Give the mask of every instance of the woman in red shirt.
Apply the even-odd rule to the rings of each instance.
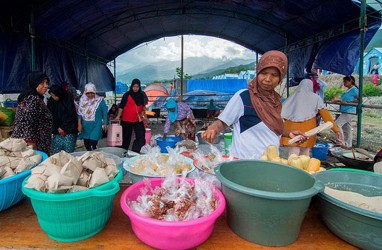
[[[139,153],[141,149],[145,144],[145,133],[144,120],[147,119],[145,113],[145,106],[147,103],[147,98],[145,98],[145,95],[141,88],[141,83],[139,79],[134,79],[131,84],[129,91],[124,94],[118,108],[118,113],[114,120],[121,120],[122,130],[122,138],[123,136],[122,148],[129,150],[133,129],[135,134],[135,139],[132,146],[132,151]]]

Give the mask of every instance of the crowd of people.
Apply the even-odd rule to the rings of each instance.
[[[227,127],[232,127],[234,133],[230,154],[241,159],[258,159],[269,145],[289,147],[289,154],[310,155],[310,151],[317,141],[316,136],[307,137],[304,133],[318,126],[321,120],[333,122],[332,129],[336,136],[338,143],[348,148],[352,147],[351,121],[356,111],[358,100],[358,90],[353,76],[343,76],[343,84],[347,91],[334,101],[340,104],[340,115],[335,121],[327,109],[323,100],[323,94],[327,85],[316,73],[312,72],[306,75],[292,94],[282,104],[280,95],[274,89],[284,80],[288,67],[288,60],[283,52],[274,50],[264,53],[256,67],[256,77],[248,84],[248,88],[240,90],[233,95],[222,112],[211,99],[206,107],[208,117],[216,119],[200,136],[211,144]],[[107,131],[109,121],[120,121],[122,128],[122,148],[129,150],[133,138],[131,150],[139,153],[146,143],[145,136],[147,123],[146,108],[148,98],[143,90],[139,79],[134,79],[118,105],[114,103],[109,110],[104,99],[97,94],[95,83],[87,83],[77,105],[66,84],[49,86],[50,81],[48,76],[42,72],[35,71],[29,74],[27,88],[18,98],[18,104],[12,138],[22,138],[34,148],[49,154],[64,150],[70,153],[75,150],[77,139],[83,139],[86,150],[91,151],[97,149],[98,142]],[[184,139],[195,140],[196,131],[195,120],[191,107],[183,102],[170,98],[165,105],[168,114],[163,128],[163,140],[166,140],[172,125],[175,136],[180,136]],[[300,136],[301,140],[293,144],[287,142],[296,136]],[[44,101],[44,94],[48,91],[50,95],[46,105]]]

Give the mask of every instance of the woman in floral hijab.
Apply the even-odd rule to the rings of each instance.
[[[288,63],[287,57],[283,52],[274,50],[264,53],[256,67],[256,76],[251,82],[248,88],[237,91],[227,104],[223,112],[219,115],[218,120],[208,127],[206,131],[202,134],[202,138],[208,142],[213,143],[219,133],[229,126],[233,125],[233,135],[231,153],[232,156],[242,159],[259,159],[270,144],[279,147],[281,135],[292,137],[303,133],[299,131],[289,131],[284,129],[283,119],[281,117],[281,110],[282,108],[280,96],[274,89],[281,83],[287,71]]]
[[[108,109],[104,99],[96,94],[96,86],[91,82],[85,85],[84,94],[81,96],[78,109],[78,131],[80,132],[79,137],[84,139],[84,143],[86,150],[91,151],[96,149],[98,142],[102,137],[102,130],[107,130],[108,119],[107,117]]]

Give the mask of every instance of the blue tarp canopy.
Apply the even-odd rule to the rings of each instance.
[[[0,87],[2,92],[16,92],[22,90],[22,83],[34,63],[36,69],[47,72],[55,84],[65,80],[80,89],[89,81],[94,82],[100,92],[115,89],[113,76],[106,64],[127,51],[143,43],[167,36],[187,34],[214,36],[234,42],[261,54],[272,49],[282,50],[288,52],[290,63],[290,77],[302,76],[305,69],[314,65],[326,70],[342,74],[352,74],[359,51],[359,32],[358,21],[360,13],[359,1],[343,0],[327,1],[307,0],[231,0],[191,0],[187,1],[167,0],[126,0],[122,1],[108,0],[62,0],[58,1],[40,0],[12,0],[2,4],[0,12]],[[366,46],[380,25],[380,14],[368,7],[367,31],[365,41]]]
[[[187,89],[188,93],[197,90],[205,90],[210,91],[221,90],[220,92],[228,94],[233,94],[239,90],[245,88],[247,88],[248,84],[246,79],[219,79],[215,80],[187,80]]]

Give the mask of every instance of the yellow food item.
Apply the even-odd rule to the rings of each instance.
[[[280,158],[282,164],[288,165],[288,160],[283,158]]]
[[[274,145],[270,145],[267,147],[266,154],[268,158],[268,160],[272,160],[272,159],[277,157],[279,156],[278,153],[277,147]]]
[[[288,158],[288,165],[291,166],[301,169],[303,169],[302,161],[301,160],[296,154],[291,154]]]
[[[272,162],[276,162],[280,163],[281,162],[281,158],[278,156],[276,157],[275,157],[272,159],[271,160]]]
[[[307,168],[307,171],[310,171],[308,172],[312,171],[316,172],[320,170],[321,162],[321,161],[315,158],[311,158],[309,162],[309,164]]]
[[[264,153],[259,159],[259,160],[263,160],[267,161],[268,159],[267,154],[266,156],[266,152],[264,152]]]
[[[309,165],[309,162],[311,158],[309,156],[305,155],[300,155],[299,157],[301,160],[304,171],[305,169],[306,171]]]

